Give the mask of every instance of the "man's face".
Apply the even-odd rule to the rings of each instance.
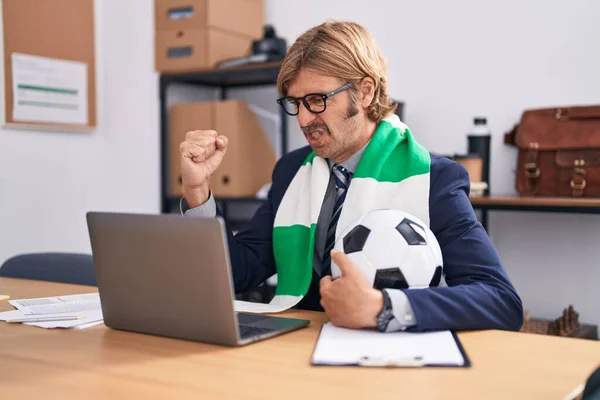
[[[297,118],[299,125],[312,149],[319,157],[332,159],[337,162],[343,161],[360,148],[360,141],[363,113],[360,112],[359,105],[352,102],[350,92],[346,90],[336,94],[326,100],[326,108],[324,112],[317,114],[312,113],[305,108],[304,104],[300,104]],[[335,77],[321,75],[310,70],[300,69],[296,77],[291,82],[288,88],[287,96],[300,97],[310,93],[317,93],[326,94],[340,87],[346,83]]]

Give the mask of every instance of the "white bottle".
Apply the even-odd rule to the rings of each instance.
[[[470,131],[469,135],[476,136],[485,136],[490,135],[490,131],[487,124],[487,119],[484,117],[475,117],[473,121],[473,126]]]

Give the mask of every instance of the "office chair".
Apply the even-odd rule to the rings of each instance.
[[[6,277],[48,281],[54,282],[85,285],[96,286],[96,278],[92,256],[87,254],[71,253],[30,253],[15,256],[5,261],[0,268],[0,277]]]

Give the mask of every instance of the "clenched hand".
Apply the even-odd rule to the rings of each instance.
[[[181,168],[184,192],[184,196],[189,207],[194,208],[204,203],[208,200],[210,193],[209,184],[210,178],[222,162],[227,150],[228,139],[222,135],[218,135],[216,131],[212,130],[196,130],[187,133],[185,141],[181,143],[179,148],[181,155]]]

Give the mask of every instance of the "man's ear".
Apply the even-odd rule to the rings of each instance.
[[[375,84],[374,80],[370,77],[364,77],[359,84],[360,99],[361,107],[365,108],[369,107],[373,100],[375,93]]]

